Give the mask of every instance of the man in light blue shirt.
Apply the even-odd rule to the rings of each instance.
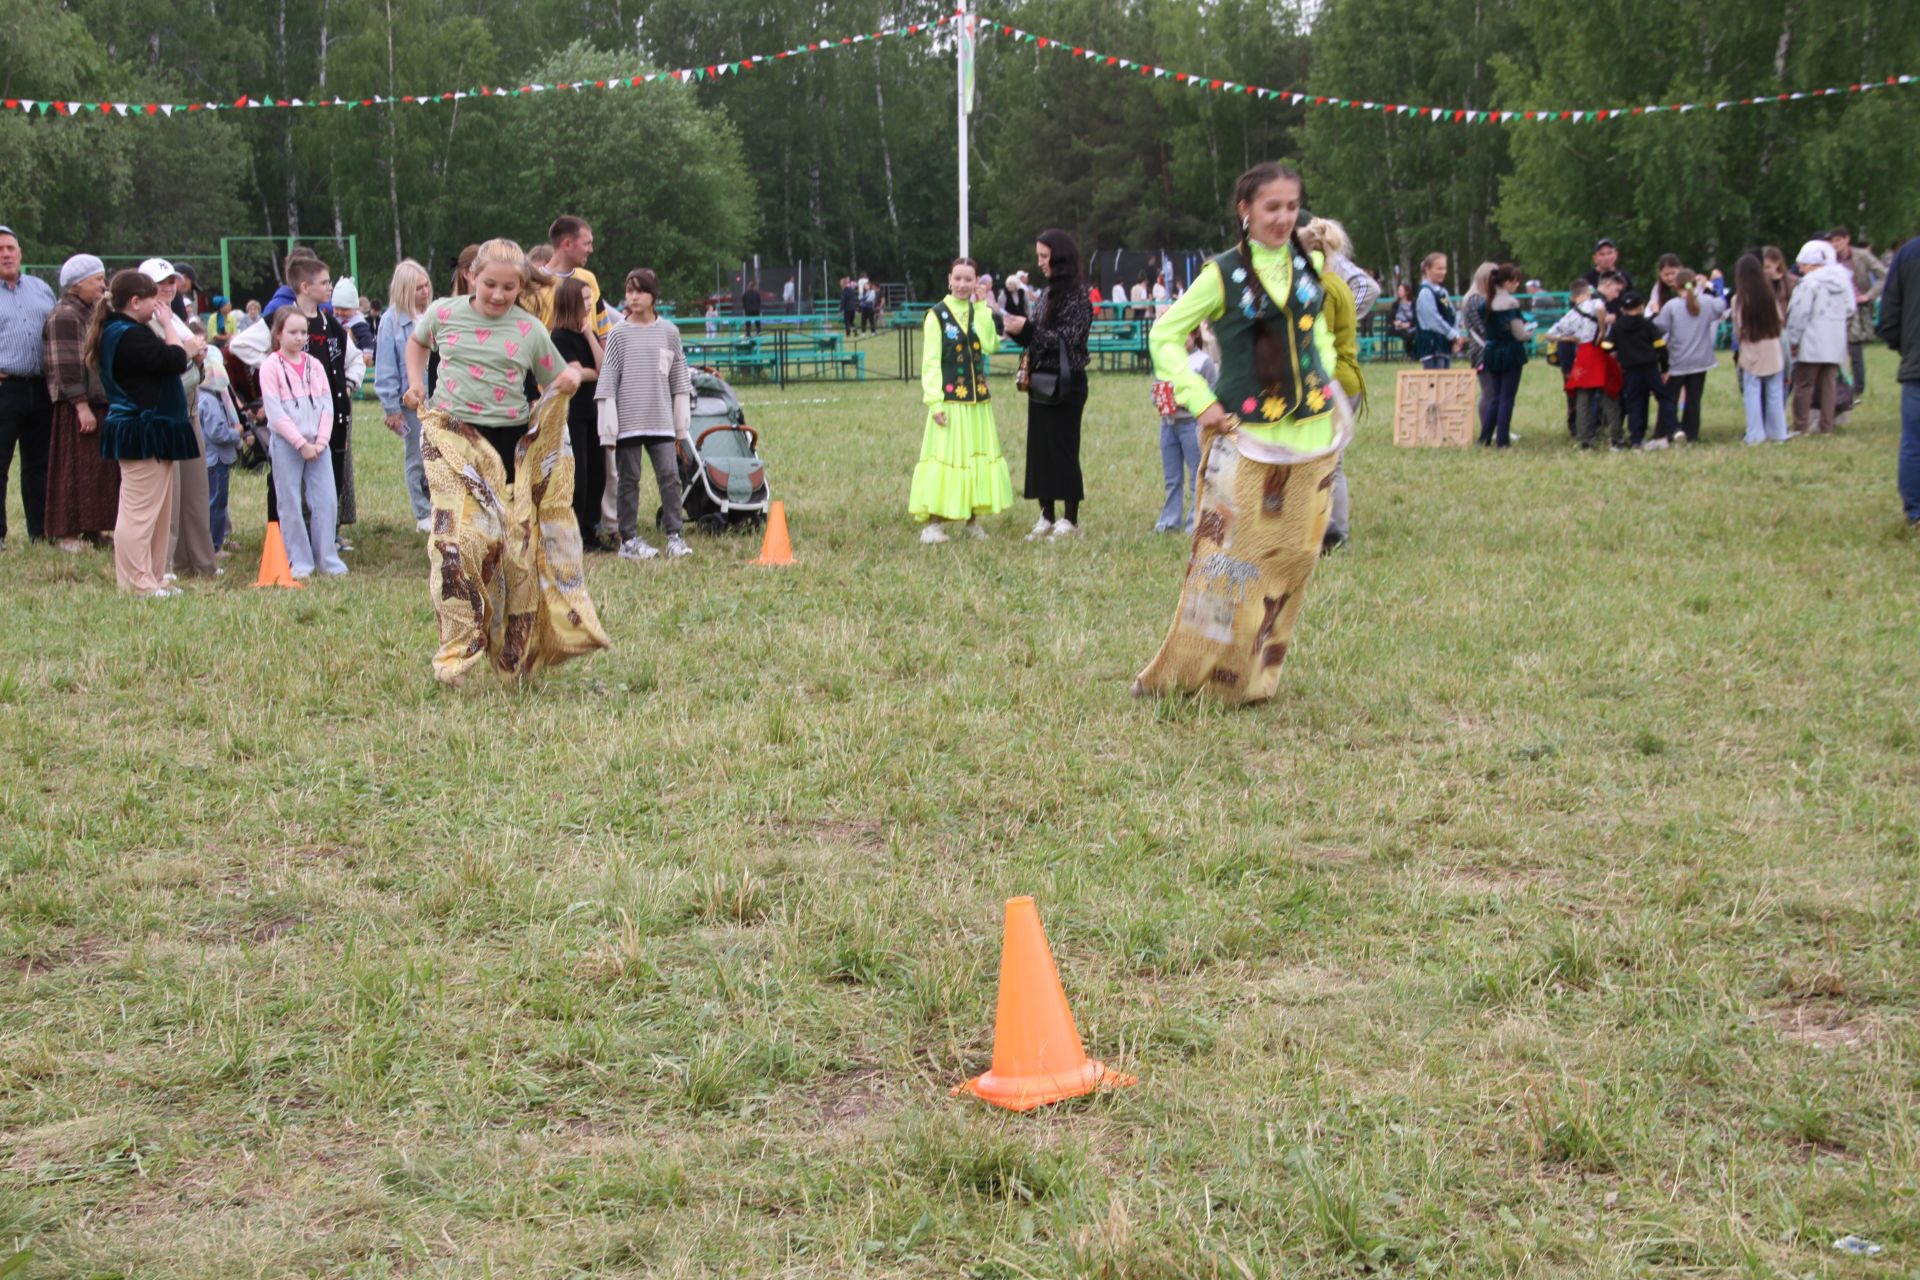
[[[42,343],[45,324],[56,303],[54,292],[43,280],[22,274],[22,250],[17,236],[10,228],[0,225],[0,550],[5,547],[5,487],[17,445],[21,462],[21,490],[30,541],[42,539],[48,483],[48,458],[51,427],[51,405],[44,378]]]

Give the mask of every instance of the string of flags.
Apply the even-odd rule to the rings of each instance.
[[[452,103],[475,98],[518,98],[542,93],[617,90],[662,81],[693,83],[740,75],[794,58],[840,48],[925,35],[958,21],[957,13],[926,22],[808,43],[774,53],[705,65],[587,81],[473,87],[431,93],[344,98],[338,95],[308,98],[242,94],[231,100],[186,103],[96,102],[11,98],[0,99],[0,108],[32,115],[77,118],[92,117],[165,117],[256,109],[336,108],[349,110],[371,107]]]
[[[1206,76],[1112,55],[1003,23],[981,22],[975,30],[976,37],[999,37],[1068,55],[1121,72],[1211,92],[1242,96],[1299,107],[1377,112],[1436,123],[1505,125],[1520,123],[1594,123],[1670,113],[1683,114],[1860,94],[1915,83],[1917,76],[1904,74],[1861,80],[1845,86],[1783,92],[1712,102],[1689,102],[1623,107],[1505,110],[1419,105],[1311,94]],[[928,35],[959,22],[957,12],[923,23],[807,43],[774,53],[705,65],[588,81],[474,87],[421,94],[305,98],[242,94],[231,100],[185,103],[97,102],[11,98],[0,99],[0,108],[33,116],[68,117],[166,117],[253,109],[354,108],[452,103],[474,98],[517,98],[544,93],[616,90],[661,81],[696,83],[740,75],[798,57],[879,41]]]
[[[1492,110],[1418,105],[1347,98],[1271,88],[1180,71],[1112,55],[1005,24],[991,24],[980,32],[1051,50],[1126,73],[1171,82],[1211,92],[1245,96],[1268,101],[1284,101],[1293,106],[1379,112],[1441,123],[1465,124],[1568,123],[1600,122],[1665,113],[1688,113],[1709,108],[1717,112],[1743,106],[1771,105],[1809,99],[1857,94],[1915,83],[1914,75],[1895,75],[1852,83],[1844,87],[1785,92],[1707,103],[1682,103],[1585,109],[1525,110]]]

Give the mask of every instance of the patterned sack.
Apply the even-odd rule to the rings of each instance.
[[[1230,417],[1227,431],[1208,435],[1203,446],[1192,549],[1173,621],[1161,649],[1133,683],[1135,693],[1202,692],[1231,703],[1263,702],[1273,696],[1311,577],[1320,559],[1339,448],[1285,466],[1259,461],[1242,451],[1247,442]]]
[[[533,407],[531,431],[516,443],[515,483],[509,488],[499,456],[477,432],[436,409],[422,413],[422,451],[433,508],[429,547],[431,596],[439,621],[441,643],[432,663],[436,679],[456,688],[484,657],[502,678],[518,683],[540,669],[610,645],[585,588],[579,527],[572,509],[574,462],[567,434],[568,397],[548,393]]]

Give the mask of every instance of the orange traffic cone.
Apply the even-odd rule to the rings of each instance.
[[[279,523],[275,521],[267,524],[258,578],[253,585],[257,587],[276,586],[301,589],[305,585],[292,577]]]
[[[1098,1090],[1136,1084],[1136,1078],[1113,1071],[1087,1057],[1069,1008],[1032,896],[1022,896],[1007,901],[992,1064],[988,1072],[955,1088],[1011,1110],[1022,1111]]]
[[[783,502],[776,500],[771,503],[762,553],[753,563],[759,565],[790,565],[794,563]]]

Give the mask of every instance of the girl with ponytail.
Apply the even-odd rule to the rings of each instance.
[[[1352,433],[1352,413],[1336,376],[1338,343],[1333,316],[1350,329],[1356,321],[1349,289],[1296,234],[1304,190],[1298,172],[1267,162],[1244,173],[1235,188],[1236,246],[1208,262],[1185,295],[1158,320],[1149,339],[1157,378],[1173,384],[1175,402],[1195,415],[1204,437],[1195,532],[1178,608],[1161,650],[1134,681],[1135,693],[1205,692],[1229,702],[1260,702],[1272,697],[1327,526],[1335,466]],[[1212,388],[1187,365],[1183,338],[1203,321],[1211,323],[1220,348],[1220,380]]]
[[[1697,442],[1700,438],[1702,401],[1707,373],[1716,367],[1715,335],[1729,308],[1726,301],[1705,288],[1706,279],[1682,267],[1676,272],[1668,300],[1654,319],[1655,327],[1667,336],[1669,359],[1669,399],[1678,404],[1677,429],[1669,433],[1673,443]]]

